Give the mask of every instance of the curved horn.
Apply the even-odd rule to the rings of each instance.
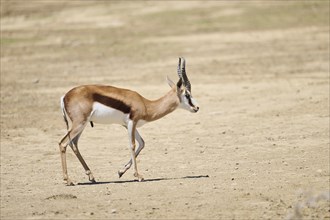
[[[191,85],[186,73],[185,66],[185,60],[183,57],[180,59],[184,60],[182,62],[182,72],[181,70],[183,81],[185,86],[188,90],[189,91],[191,92]]]

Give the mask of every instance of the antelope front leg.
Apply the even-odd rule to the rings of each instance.
[[[139,144],[138,150],[137,148],[135,155],[136,153],[136,157],[138,156],[141,151],[144,147],[144,141],[137,130],[135,130],[135,137]],[[118,171],[119,178],[131,167],[132,163],[132,159],[130,159],[126,164],[123,169]]]
[[[135,136],[136,126],[136,122],[130,120],[127,127],[128,131],[130,147],[131,154],[131,158],[134,169],[134,176],[137,177],[139,182],[142,181],[143,181],[143,176],[138,173],[137,165],[136,161],[135,144]]]
[[[135,140],[133,140],[134,143],[132,143],[131,151],[132,163],[134,167],[135,173],[134,171],[134,176],[137,177],[139,182],[143,181],[144,180],[143,176],[138,173],[136,159],[135,146]]]

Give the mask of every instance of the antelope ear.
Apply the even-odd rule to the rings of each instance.
[[[172,88],[174,88],[175,87],[175,83],[167,76],[166,78],[168,85]]]

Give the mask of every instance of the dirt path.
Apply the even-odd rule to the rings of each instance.
[[[68,1],[1,1],[1,219],[234,219],[282,219],[286,218],[323,219],[330,218],[329,192],[329,1],[259,3],[215,1],[118,2]],[[119,180],[116,171],[129,160],[127,133],[122,127],[113,125],[97,125],[85,129],[80,142],[80,150],[93,172],[98,184],[90,184],[78,161],[70,150],[68,157],[69,174],[77,185],[73,187],[63,185],[58,142],[66,131],[59,105],[59,98],[72,87],[82,84],[107,84],[133,89],[150,99],[156,99],[169,90],[165,80],[166,74],[176,81],[177,56],[184,56],[187,61],[187,69],[192,85],[192,92],[202,108],[197,115],[180,110],[139,129],[147,144],[138,160],[138,166],[146,180],[140,183],[134,181],[132,169]]]

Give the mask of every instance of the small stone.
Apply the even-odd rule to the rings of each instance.
[[[39,83],[40,80],[38,79],[36,79],[32,82],[35,84]]]
[[[113,214],[117,213],[117,210],[116,209],[112,209],[111,212]]]

